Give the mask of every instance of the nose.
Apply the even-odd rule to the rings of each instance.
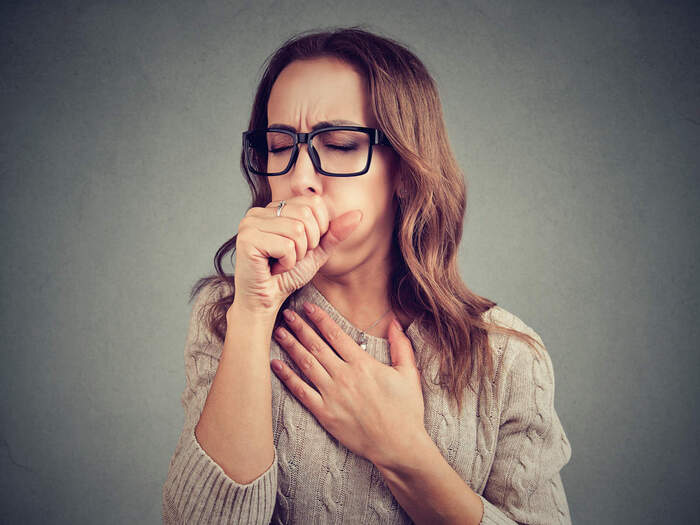
[[[289,173],[291,190],[294,195],[299,195],[322,194],[323,175],[317,172],[309,154],[308,148],[308,144],[298,144],[299,150],[296,160]]]

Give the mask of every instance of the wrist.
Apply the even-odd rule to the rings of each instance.
[[[226,315],[227,327],[227,333],[232,331],[239,335],[242,334],[251,334],[262,333],[267,336],[271,336],[277,314],[278,309],[274,309],[258,307],[250,307],[234,300],[234,301],[227,311]]]
[[[394,447],[390,454],[386,454],[382,457],[373,458],[371,461],[383,475],[404,475],[409,473],[414,470],[419,464],[436,452],[440,454],[439,450],[424,428],[423,431],[414,434],[400,447]]]
[[[243,316],[247,318],[258,320],[267,320],[271,318],[274,319],[277,315],[280,305],[276,303],[269,305],[252,304],[247,302],[242,298],[237,298],[235,297],[227,312],[227,317],[234,315],[237,316]]]

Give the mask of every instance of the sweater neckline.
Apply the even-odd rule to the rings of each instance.
[[[354,325],[337,310],[315,286],[311,280],[295,292],[295,310],[301,315],[308,320],[303,307],[304,301],[313,303],[324,309],[343,330],[355,341],[359,340],[363,331]],[[389,346],[389,339],[367,334],[367,352],[381,360],[390,363]],[[424,341],[418,326],[418,321],[414,318],[404,332],[411,341],[415,354],[423,350]],[[311,326],[315,327],[312,321],[308,321]]]

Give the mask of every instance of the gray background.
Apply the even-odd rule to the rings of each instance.
[[[0,427],[0,523],[159,523],[161,490],[182,423],[183,348],[189,314],[188,291],[197,278],[212,271],[215,249],[236,231],[250,198],[238,166],[239,146],[263,60],[292,32],[355,23],[405,42],[424,61],[439,85],[451,143],[471,185],[460,262],[466,284],[521,317],[544,338],[557,373],[555,404],[574,451],[562,474],[574,523],[686,523],[697,519],[698,484],[698,357],[699,155],[698,8],[689,2],[458,2],[260,3],[252,8],[221,2],[148,2],[4,3],[0,11],[1,109],[0,148],[2,248]]]

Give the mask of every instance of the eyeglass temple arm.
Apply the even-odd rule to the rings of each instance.
[[[392,145],[385,133],[379,129],[375,129],[376,135],[373,142],[375,144],[384,144],[390,146]]]

